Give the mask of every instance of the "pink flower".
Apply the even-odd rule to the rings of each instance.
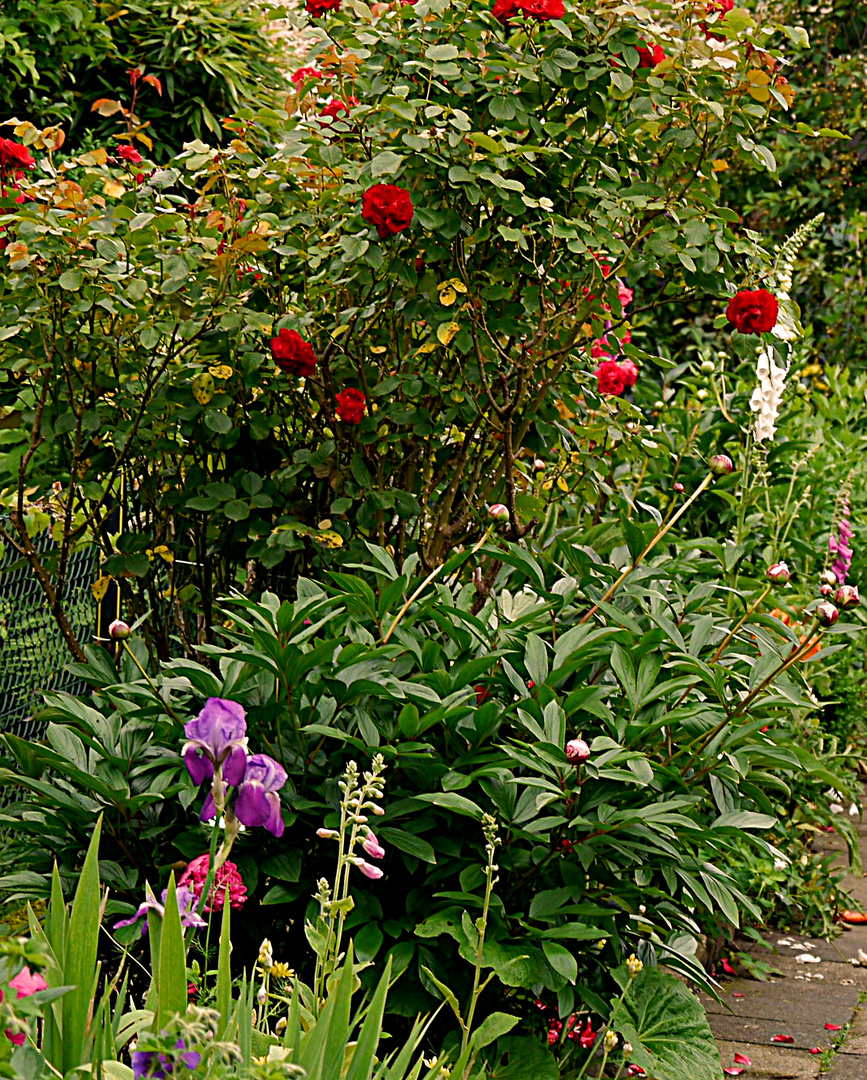
[[[625,308],[633,301],[634,291],[618,281],[618,297],[622,307]]]
[[[205,908],[206,912],[223,910],[225,899],[225,890],[228,885],[230,908],[235,909],[242,908],[247,898],[247,890],[236,865],[227,860],[217,871]],[[209,867],[209,854],[206,853],[192,860],[178,880],[178,886],[187,886],[191,888],[198,902],[201,897]]]
[[[627,388],[633,388],[639,375],[639,370],[636,365],[631,359],[625,358],[619,362],[621,370],[623,371],[626,378],[626,384]]]
[[[567,761],[574,764],[580,764],[588,759],[591,755],[591,751],[587,742],[582,739],[574,739],[567,742],[565,749]]]
[[[324,77],[322,71],[313,67],[302,67],[295,71],[290,78],[294,85],[299,85],[309,79],[321,79]]]
[[[358,867],[365,876],[371,879],[376,880],[383,878],[383,871],[380,869],[368,863],[364,860],[359,860]]]
[[[138,164],[142,162],[143,158],[139,151],[129,144],[120,144],[117,149],[118,156],[124,160],[132,164]]]
[[[28,997],[37,992],[48,989],[47,983],[40,974],[32,974],[26,965],[9,983],[10,988],[14,988],[18,999]],[[7,1029],[6,1036],[15,1046],[22,1046],[26,1039],[25,1032],[14,1033]],[[3,994],[0,990],[0,1003],[3,999]]]
[[[604,396],[620,396],[628,385],[628,374],[616,361],[609,359],[600,364],[594,373],[597,379],[599,393]]]
[[[372,830],[368,830],[367,836],[362,843],[362,847],[371,858],[382,859],[385,854],[385,849],[381,846]]]

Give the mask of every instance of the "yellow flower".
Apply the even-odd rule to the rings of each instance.
[[[290,979],[295,978],[295,970],[291,968],[284,962],[275,962],[271,968],[270,975],[275,978]]]

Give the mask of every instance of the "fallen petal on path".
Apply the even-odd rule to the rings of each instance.
[[[776,1034],[772,1036],[770,1041],[774,1043],[794,1043],[794,1037],[790,1035],[782,1034]]]
[[[824,1023],[825,1030],[832,1031],[837,1031],[842,1030],[843,1025],[841,1025],[830,1023]]]
[[[821,962],[821,957],[813,955],[809,953],[803,953],[794,958],[797,964],[816,964]]]
[[[823,1052],[821,1047],[813,1047],[809,1049],[809,1053],[815,1055],[821,1054]]]
[[[851,924],[862,924],[867,923],[867,913],[845,909],[839,913],[841,921]]]
[[[742,1068],[724,1068],[723,1071],[726,1075],[733,1076],[738,1076],[742,1074],[745,1070]]]
[[[739,1053],[735,1053],[734,1058],[735,1064],[739,1064],[748,1066],[752,1065],[752,1060],[747,1056],[743,1054]]]

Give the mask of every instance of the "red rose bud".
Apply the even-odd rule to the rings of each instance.
[[[815,607],[814,615],[822,626],[829,627],[833,625],[839,618],[839,610],[831,603],[827,601],[823,601]]]
[[[656,44],[651,45],[645,42],[644,46],[635,46],[639,55],[639,69],[653,69],[667,57],[661,45]]]
[[[776,325],[780,305],[775,297],[765,289],[739,291],[729,302],[726,313],[728,319],[738,331],[744,334],[759,334],[769,331]]]
[[[284,327],[280,329],[278,336],[271,339],[270,345],[273,358],[278,368],[282,371],[304,377],[312,375],[316,368],[318,361],[311,345],[307,342],[295,331]]]
[[[362,197],[362,219],[375,227],[380,238],[386,239],[408,228],[412,221],[414,213],[413,204],[409,192],[399,186],[386,184],[377,184],[366,190]]]
[[[786,562],[779,562],[774,564],[767,570],[766,575],[769,580],[774,583],[786,583],[790,580],[791,574]]]
[[[109,626],[108,631],[110,638],[117,641],[123,641],[129,639],[132,633],[130,626],[125,622],[121,620],[115,620]]]
[[[673,486],[673,490],[677,493],[684,493],[685,489],[683,484],[679,482],[675,482]]]
[[[824,585],[832,586],[837,584],[837,575],[832,569],[824,569],[820,576],[820,582]]]
[[[833,590],[832,585],[828,584],[823,584],[820,588],[821,595],[825,596],[829,596]]]
[[[313,18],[317,18],[329,11],[339,11],[341,6],[341,0],[306,0],[305,8],[308,14]]]
[[[844,609],[856,607],[860,605],[860,596],[856,586],[848,585],[842,585],[836,592],[834,600],[837,606]]]
[[[507,507],[502,504],[494,504],[488,508],[488,514],[491,519],[500,523],[508,521],[509,517],[509,512]]]
[[[566,758],[571,764],[579,765],[588,759],[591,755],[590,746],[582,739],[574,739],[567,742],[565,749]]]
[[[708,462],[711,472],[717,475],[728,475],[732,473],[734,467],[731,458],[723,454],[712,455]]]

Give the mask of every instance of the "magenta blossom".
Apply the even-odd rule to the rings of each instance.
[[[26,965],[9,983],[10,988],[16,990],[16,997],[19,999],[28,997],[37,992],[45,990],[49,988],[43,977],[38,973],[32,974]],[[25,1032],[14,1032],[7,1029],[6,1036],[15,1046],[22,1046],[26,1040]],[[0,990],[0,1002],[3,1002],[3,994]]]
[[[188,722],[184,729],[187,740],[181,752],[194,783],[199,784],[213,777],[216,768],[222,765],[222,779],[230,785],[238,785],[243,778],[247,762],[245,710],[236,702],[218,698],[210,698],[196,719]]]
[[[363,874],[370,879],[377,880],[383,878],[383,871],[362,859],[359,859],[357,863],[358,867]]]
[[[201,1054],[195,1051],[186,1051],[184,1039],[179,1039],[175,1044],[175,1050],[181,1051],[180,1054],[172,1054],[170,1059],[167,1054],[154,1051],[134,1051],[133,1056],[133,1073],[135,1080],[142,1078],[151,1078],[151,1080],[160,1080],[174,1073],[174,1064],[183,1064],[188,1070],[195,1070],[201,1062]]]
[[[141,931],[142,935],[146,934],[148,930],[147,918],[149,910],[155,910],[161,917],[165,917],[165,905],[168,889],[163,890],[161,894],[161,903],[156,900],[151,890],[150,885],[146,883],[146,901],[142,904],[131,918],[119,921],[113,924],[115,929],[134,924],[141,918],[145,919]],[[176,895],[182,926],[199,927],[205,927],[207,924],[195,910],[197,899],[193,890],[186,886],[179,886],[176,890]]]
[[[839,584],[844,584],[847,575],[851,568],[853,553],[850,543],[854,535],[849,519],[849,507],[848,500],[844,500],[841,505],[840,516],[837,526],[838,536],[831,535],[829,542],[829,551],[837,554],[837,559],[832,565],[832,569],[835,574]]]
[[[213,884],[204,908],[204,912],[222,911],[225,903],[225,892],[228,885],[230,908],[239,909],[246,903],[247,895],[246,886],[235,864],[227,860],[217,869]],[[191,861],[178,880],[178,888],[188,886],[193,890],[197,903],[202,894],[209,868],[209,854],[205,853]]]
[[[234,814],[242,824],[252,827],[264,826],[278,839],[285,830],[278,791],[286,783],[287,773],[282,766],[267,755],[259,754],[249,758],[234,804]]]

